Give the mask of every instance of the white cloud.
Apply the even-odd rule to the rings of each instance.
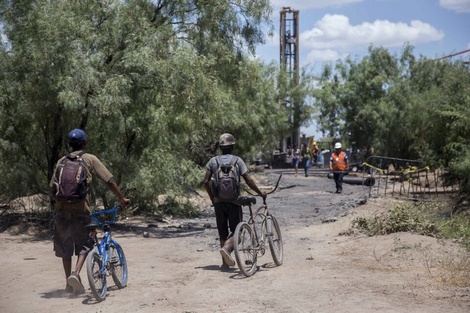
[[[273,46],[279,46],[280,35],[279,32],[273,32],[272,36],[266,36],[265,41],[266,39],[266,45]]]
[[[440,0],[439,3],[443,8],[461,13],[470,13],[470,0]]]
[[[283,0],[271,0],[271,4],[274,8],[275,11],[282,9],[282,7],[289,7],[296,10],[307,9],[316,9],[330,7],[340,7],[352,3],[362,2],[364,0],[293,0],[289,1]]]
[[[344,58],[348,55],[345,53],[342,54],[337,51],[330,49],[319,50],[317,49],[313,49],[308,53],[307,57],[307,61],[312,63],[324,61],[333,61]]]
[[[394,47],[400,47],[407,42],[414,44],[436,41],[438,41],[444,38],[444,33],[431,25],[418,20],[413,20],[409,24],[401,22],[391,22],[387,20],[377,20],[371,23],[367,22],[357,25],[351,25],[348,17],[341,15],[334,15],[326,14],[321,20],[317,21],[312,29],[305,31],[300,34],[300,44],[301,48],[308,48],[325,51],[326,55],[335,55],[331,52],[336,50],[338,55],[347,52],[366,49],[371,43],[375,46]],[[314,52],[312,51],[311,55],[318,55],[318,51]]]

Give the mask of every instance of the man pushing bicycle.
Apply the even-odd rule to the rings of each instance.
[[[65,291],[81,295],[85,290],[79,275],[88,253],[93,247],[94,242],[90,241],[89,232],[85,227],[91,222],[90,215],[90,200],[89,189],[94,175],[104,182],[117,197],[122,207],[125,208],[131,201],[124,197],[110,172],[97,157],[84,151],[87,141],[85,132],[80,129],[74,129],[68,133],[68,143],[73,151],[62,158],[57,162],[50,184],[51,190],[51,200],[54,210],[54,250],[56,256],[62,258],[66,281]],[[73,254],[78,256],[74,271],[72,271],[72,258]]]
[[[228,268],[235,265],[235,262],[231,256],[231,253],[234,249],[233,234],[237,225],[242,221],[242,207],[236,201],[240,193],[240,177],[242,177],[248,186],[264,199],[266,198],[266,193],[261,191],[248,173],[248,168],[242,159],[237,156],[232,154],[235,144],[235,140],[234,136],[228,133],[223,133],[219,139],[219,146],[222,154],[212,157],[206,165],[206,172],[204,180],[204,185],[207,192],[215,209],[216,220],[221,249],[219,250],[222,257],[222,261],[221,270],[228,270]]]

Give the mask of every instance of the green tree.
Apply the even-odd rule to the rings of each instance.
[[[262,39],[261,25],[266,24],[271,11],[268,1],[167,0],[153,1],[137,0],[79,1],[14,0],[0,2],[1,21],[4,37],[0,53],[1,118],[0,165],[2,174],[7,178],[0,183],[1,191],[10,198],[31,193],[47,193],[47,185],[55,164],[67,149],[65,139],[67,132],[74,127],[83,128],[89,135],[89,151],[98,155],[116,176],[117,180],[139,206],[151,205],[158,194],[184,191],[184,186],[197,184],[201,179],[200,168],[211,154],[211,146],[222,132],[231,131],[238,139],[237,152],[244,156],[261,144],[266,150],[278,131],[288,128],[285,120],[286,112],[279,108],[277,87],[278,71],[272,66],[250,59],[248,55]],[[105,190],[97,187],[96,195],[105,197]]]

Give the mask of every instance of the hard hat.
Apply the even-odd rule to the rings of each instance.
[[[85,132],[81,129],[72,129],[68,134],[68,143],[73,145],[80,144],[84,143],[86,140],[86,136]]]
[[[219,139],[219,145],[222,146],[226,146],[233,145],[235,144],[235,140],[234,136],[228,133],[225,133],[221,135]]]
[[[313,145],[317,145],[317,142],[315,141],[314,140]]]
[[[334,147],[336,149],[341,149],[342,147],[341,143],[339,142],[337,142]]]

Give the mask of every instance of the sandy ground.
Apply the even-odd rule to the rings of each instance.
[[[81,272],[88,293],[78,296],[70,296],[63,291],[64,281],[61,260],[53,255],[51,239],[41,239],[14,227],[0,234],[0,313],[23,312],[179,312],[183,313],[196,312],[388,312],[470,312],[470,287],[456,285],[456,278],[445,269],[446,260],[458,258],[459,250],[456,244],[439,242],[433,238],[405,233],[377,237],[339,235],[349,229],[353,218],[360,216],[368,216],[385,210],[393,200],[380,198],[370,199],[363,205],[367,193],[361,186],[345,185],[342,195],[334,194],[334,182],[322,176],[296,177],[290,171],[282,177],[281,188],[268,198],[268,204],[280,223],[284,245],[284,264],[276,268],[269,252],[258,259],[259,271],[247,279],[236,268],[222,273],[219,268],[221,263],[214,217],[206,199],[199,199],[205,203],[206,211],[198,219],[157,221],[153,219],[131,218],[120,222],[114,229],[114,237],[122,246],[126,254],[129,270],[128,287],[118,290],[111,281],[106,300],[98,303],[92,298],[87,284],[86,269]],[[267,171],[266,177],[260,176],[258,184],[268,186],[278,177],[276,173]],[[143,235],[144,231],[150,233],[146,239]]]

